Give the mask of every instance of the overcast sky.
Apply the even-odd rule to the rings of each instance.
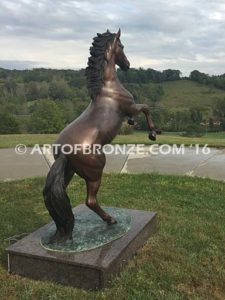
[[[89,50],[93,37],[99,32],[105,32],[107,28],[112,32],[116,32],[120,26],[122,31],[121,39],[125,47],[125,52],[133,67],[153,68],[159,70],[170,68],[182,70],[183,75],[188,75],[190,71],[197,69],[208,74],[225,74],[225,0],[146,0],[136,1],[116,0],[77,1],[71,0],[0,0],[0,63],[1,67],[22,69],[27,68],[40,67],[77,69],[86,67]]]

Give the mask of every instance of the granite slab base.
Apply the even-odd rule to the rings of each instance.
[[[156,212],[127,209],[125,210],[132,216],[131,229],[125,235],[101,247],[86,251],[73,253],[67,252],[50,251],[42,247],[40,241],[43,234],[53,223],[49,223],[7,248],[8,258],[8,269],[9,273],[16,274],[33,279],[45,281],[51,281],[70,286],[86,289],[100,289],[109,286],[113,276],[118,274],[140,247],[141,248],[154,232],[156,228]],[[76,213],[82,212],[87,207],[84,205],[80,205],[75,208]]]

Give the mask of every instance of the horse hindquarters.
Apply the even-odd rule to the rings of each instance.
[[[68,158],[68,163],[73,171],[86,181],[87,180],[93,181],[97,181],[101,179],[106,160],[104,153],[94,154],[95,153],[86,154],[82,151],[79,152],[75,154],[77,155],[69,155]]]

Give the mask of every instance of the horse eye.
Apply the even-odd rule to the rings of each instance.
[[[119,42],[119,48],[120,46],[123,50],[124,46],[120,43]]]

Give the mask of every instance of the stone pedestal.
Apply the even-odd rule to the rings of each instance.
[[[38,280],[51,281],[75,287],[87,289],[99,289],[108,286],[113,275],[118,274],[139,248],[143,245],[156,229],[156,213],[154,212],[126,209],[127,213],[131,214],[131,229],[123,236],[103,246],[92,250],[72,253],[68,252],[50,251],[43,248],[40,242],[43,235],[52,225],[52,223],[46,225],[7,248],[8,256],[8,272]],[[88,208],[84,205],[80,205],[75,208],[75,212],[80,213]]]

